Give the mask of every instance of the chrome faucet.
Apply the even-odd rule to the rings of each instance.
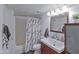
[[[59,40],[58,36],[56,34],[54,35],[53,36],[52,38]]]

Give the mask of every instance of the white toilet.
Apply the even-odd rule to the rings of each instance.
[[[33,49],[35,51],[34,54],[41,54],[41,44],[34,44]]]

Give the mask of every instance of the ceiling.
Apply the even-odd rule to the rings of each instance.
[[[7,7],[13,9],[14,11],[15,16],[16,15],[27,16],[35,16],[43,14],[49,11],[53,10],[57,8],[59,8],[63,6],[62,4],[7,4]]]
[[[7,4],[6,6],[9,8],[14,10],[14,15],[21,16],[41,16],[43,14],[48,12],[49,11],[55,10],[56,8],[60,8],[60,9],[65,5],[63,4]],[[79,5],[70,5],[68,6],[73,7],[77,6],[78,9]]]

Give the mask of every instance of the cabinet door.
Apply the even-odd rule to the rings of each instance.
[[[41,52],[43,55],[46,51],[45,45],[42,43],[41,44]]]
[[[43,54],[59,54],[57,52],[50,48],[46,45],[42,43],[41,52]]]
[[[59,54],[57,52],[45,45],[46,52],[44,53],[49,54]]]

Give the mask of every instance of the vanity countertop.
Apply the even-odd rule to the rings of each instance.
[[[62,42],[58,40],[48,37],[48,38],[41,39],[41,42],[45,44],[52,49],[59,53],[63,52],[64,50],[64,42]]]

